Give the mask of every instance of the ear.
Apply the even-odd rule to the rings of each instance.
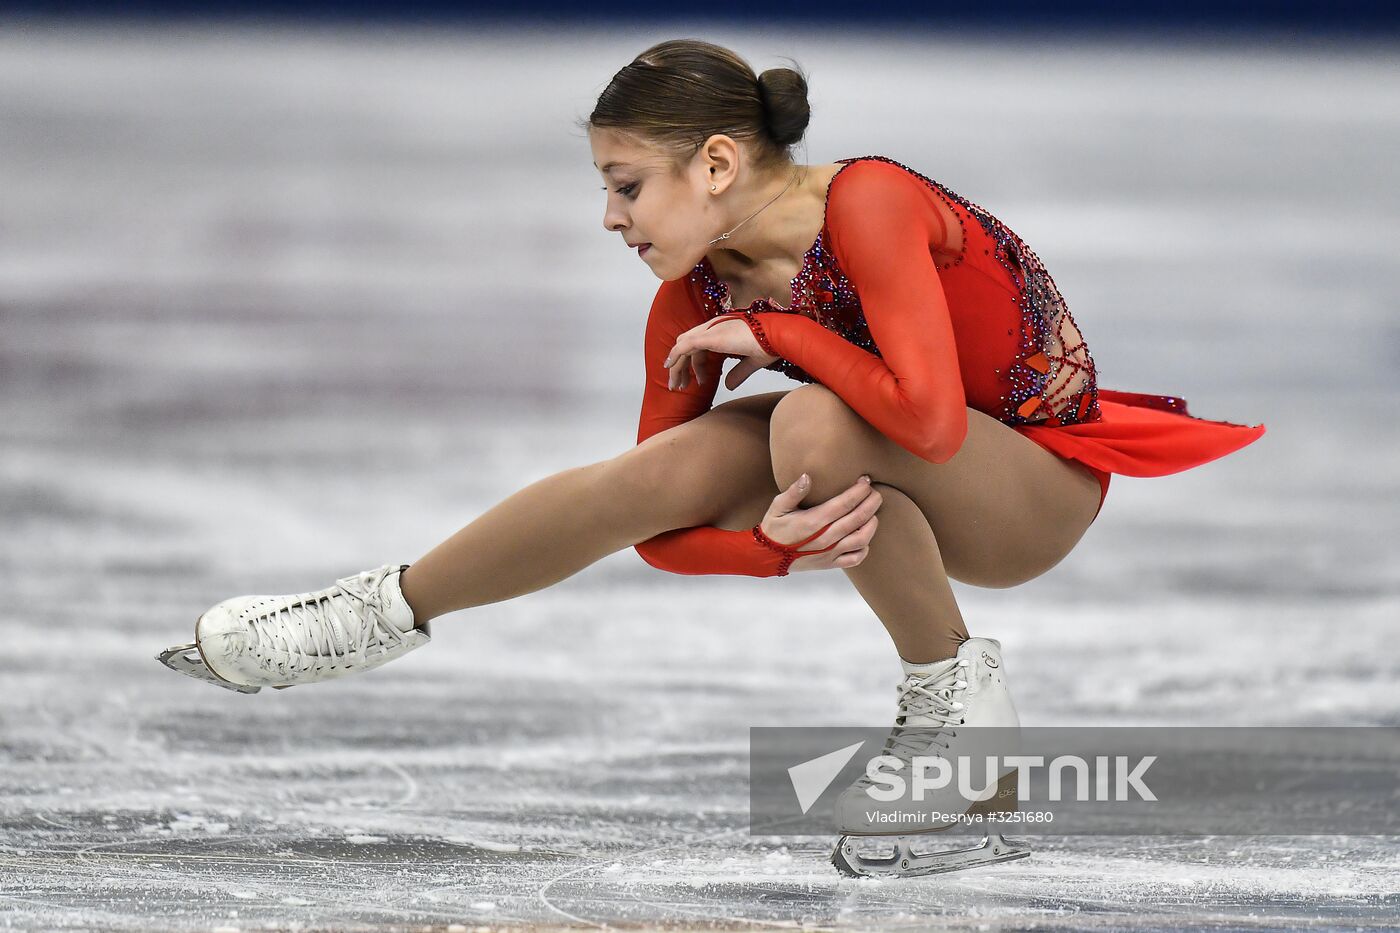
[[[715,195],[723,193],[737,178],[741,156],[741,151],[737,142],[726,134],[716,134],[709,137],[701,146],[697,154],[701,178],[707,195],[711,184],[716,186]]]

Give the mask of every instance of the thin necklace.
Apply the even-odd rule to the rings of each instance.
[[[729,238],[731,234],[737,230],[768,206],[772,204],[788,190],[796,179],[796,171],[783,190],[772,199],[731,230],[708,242],[711,245],[722,240]]]

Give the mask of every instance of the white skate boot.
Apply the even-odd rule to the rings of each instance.
[[[981,764],[987,755],[1015,755],[1019,741],[1019,719],[1008,691],[999,640],[972,637],[961,644],[955,656],[920,666],[904,662],[907,675],[897,687],[900,711],[882,752],[905,763],[900,773],[908,777],[913,756],[941,757],[954,763],[961,755]],[[901,822],[898,818],[874,821],[871,816],[902,817],[905,822],[934,813],[983,814],[1017,810],[1016,769],[999,767],[993,784],[979,764],[967,784],[972,790],[985,792],[969,800],[956,784],[924,793],[922,802],[882,801],[866,792],[876,783],[866,774],[840,794],[834,809],[839,831],[843,833],[830,857],[837,869],[850,876],[915,876],[956,870],[1027,857],[1030,847],[1004,839],[999,832],[987,831],[977,847],[916,853],[930,834],[951,828],[955,824],[922,822],[899,827],[897,836],[877,827]],[[876,854],[870,850],[891,849],[893,854]]]
[[[255,693],[263,686],[279,688],[322,681],[375,668],[431,641],[428,622],[415,628],[415,619],[399,587],[399,576],[409,565],[386,565],[341,579],[326,589],[294,595],[233,597],[217,604],[197,618],[194,643],[172,647],[156,657],[169,668],[241,693]]]

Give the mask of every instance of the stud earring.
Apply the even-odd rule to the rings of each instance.
[[[712,184],[711,186],[711,190],[717,190],[717,186]]]

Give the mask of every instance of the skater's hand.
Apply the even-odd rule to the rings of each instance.
[[[862,477],[846,490],[820,504],[804,509],[800,505],[811,484],[803,485],[801,478],[776,497],[759,526],[763,533],[776,542],[789,545],[803,540],[830,523],[826,531],[801,547],[799,552],[820,551],[834,544],[830,550],[797,558],[789,567],[789,572],[853,567],[860,564],[869,553],[869,544],[879,523],[876,513],[882,502],[881,494],[870,484],[868,477]]]
[[[673,390],[686,388],[692,371],[698,383],[705,384],[708,378],[717,378],[722,366],[722,357],[737,357],[741,361],[730,370],[725,380],[726,387],[732,391],[753,373],[767,366],[779,358],[764,352],[747,324],[742,319],[718,317],[686,331],[679,336],[663,364],[671,370],[667,387]]]

